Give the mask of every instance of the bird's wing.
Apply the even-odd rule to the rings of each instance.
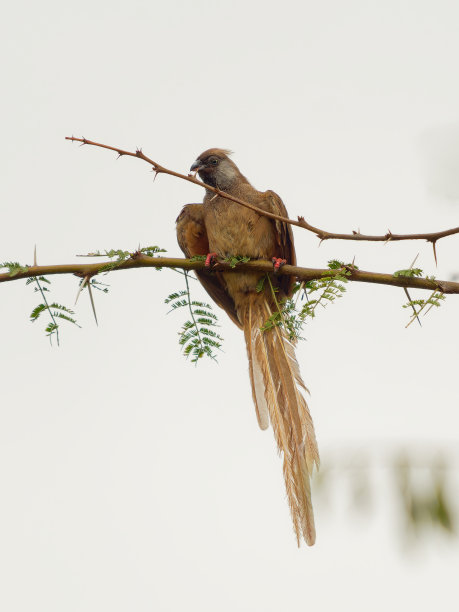
[[[176,221],[177,238],[179,245],[185,256],[189,258],[198,255],[207,255],[209,252],[209,244],[203,216],[203,204],[189,204],[184,206]],[[205,289],[217,305],[221,307],[238,327],[243,328],[239,320],[233,300],[226,291],[224,281],[221,275],[218,271],[211,271],[198,270],[194,272]]]
[[[286,260],[289,265],[296,266],[296,257],[292,227],[290,224],[284,223],[277,220],[273,220],[273,224],[275,228],[277,246],[278,250],[274,255]],[[288,218],[288,214],[285,206],[281,198],[274,192],[269,190],[264,193],[265,210],[280,216]],[[290,295],[295,281],[294,277],[290,276],[283,276],[280,285],[287,295]]]

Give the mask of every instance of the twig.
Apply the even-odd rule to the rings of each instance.
[[[123,150],[119,148],[92,141],[85,138],[77,138],[72,136],[65,139],[72,141],[80,142],[84,145],[96,146],[116,152],[119,157],[128,156],[139,158],[151,165],[155,174],[155,179],[158,174],[167,174],[198,185],[220,196],[235,202],[258,213],[263,216],[305,229],[315,234],[321,241],[333,239],[345,240],[389,242],[407,240],[425,240],[432,243],[435,261],[437,262],[436,243],[439,239],[459,233],[459,227],[449,229],[437,232],[409,234],[394,234],[389,230],[385,235],[369,235],[361,234],[359,230],[348,234],[329,232],[316,227],[308,223],[303,217],[299,216],[297,221],[271,213],[204,183],[191,175],[186,175],[167,169],[148,157],[139,148],[134,152]]]

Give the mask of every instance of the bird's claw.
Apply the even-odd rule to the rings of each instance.
[[[286,259],[279,258],[273,257],[272,259],[274,270],[275,273],[279,271],[281,267],[287,263]]]
[[[212,267],[212,266],[215,262],[217,255],[217,253],[216,252],[212,252],[207,254],[205,262],[205,267],[208,268]]]

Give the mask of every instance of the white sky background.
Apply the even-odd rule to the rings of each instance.
[[[173,223],[183,203],[201,201],[201,189],[164,175],[154,181],[146,163],[64,141],[71,134],[130,149],[138,146],[163,165],[185,173],[200,151],[212,146],[232,148],[235,161],[256,187],[278,191],[293,218],[300,214],[319,227],[344,233],[358,228],[367,233],[431,231],[458,226],[459,8],[455,1],[203,2],[70,2],[11,2],[1,19],[2,109],[0,259],[31,263],[36,242],[39,263],[68,263],[89,250],[158,245],[179,256]],[[458,542],[433,535],[416,549],[406,550],[400,527],[400,513],[388,473],[377,469],[370,474],[376,495],[371,514],[363,519],[351,513],[343,472],[336,471],[329,503],[316,501],[317,545],[296,549],[272,432],[258,432],[250,391],[242,334],[221,314],[222,333],[227,340],[218,365],[203,363],[196,369],[181,357],[176,340],[181,315],[166,315],[165,296],[182,285],[175,273],[140,270],[109,275],[110,294],[96,296],[100,327],[94,325],[87,295],[81,297],[77,311],[82,330],[62,326],[61,348],[51,348],[43,332],[45,321],[29,324],[28,315],[39,300],[23,281],[2,285],[2,400],[0,410],[0,608],[5,611],[244,610],[318,610],[457,609]],[[414,449],[423,461],[442,448],[457,470],[458,414],[458,298],[450,297],[440,310],[406,329],[403,290],[355,284],[340,303],[320,313],[297,352],[311,400],[324,465],[354,452],[381,467],[396,449]],[[459,272],[458,237],[438,243],[439,267],[435,269],[431,247],[425,243],[369,244],[330,242],[322,245],[308,232],[295,229],[299,263],[323,268],[329,259],[355,260],[361,269],[390,272],[408,266],[419,252],[418,266],[444,280]],[[76,278],[55,278],[52,285],[56,301],[72,305],[77,289]]]

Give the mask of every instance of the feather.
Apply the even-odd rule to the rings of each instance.
[[[309,546],[315,543],[315,529],[311,498],[310,477],[314,467],[319,465],[319,457],[312,420],[305,400],[299,389],[306,389],[300,374],[293,347],[281,327],[276,326],[262,333],[260,329],[272,312],[264,295],[252,294],[245,308],[238,313],[243,324],[249,360],[249,370],[253,396],[260,427],[267,426],[267,412],[270,419],[279,451],[283,456],[283,471],[288,501],[298,545],[302,536]],[[259,385],[261,376],[264,384]]]
[[[244,327],[244,333],[246,342],[249,365],[249,373],[251,384],[253,401],[255,405],[258,423],[262,430],[269,428],[269,413],[268,404],[265,397],[265,376],[260,365],[260,360],[256,358],[261,340],[261,333],[258,328],[255,332],[252,327],[251,318],[252,311],[249,307],[247,314],[248,319],[247,323]]]

